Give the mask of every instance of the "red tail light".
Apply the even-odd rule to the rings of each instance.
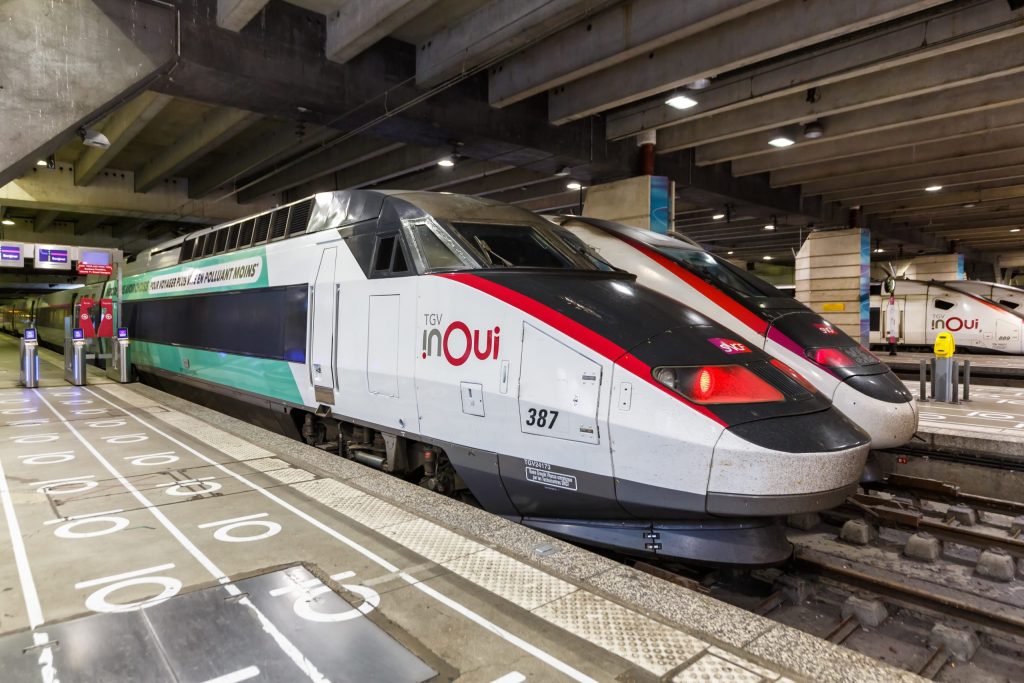
[[[742,366],[731,365],[723,366],[681,367],[673,368],[661,367],[654,372],[654,378],[693,402],[700,404],[727,404],[773,402],[785,400],[784,394]]]
[[[814,393],[817,391],[816,387],[808,381],[805,377],[795,370],[778,359],[772,359],[771,364],[790,378],[799,384],[809,392]]]
[[[810,359],[817,364],[824,367],[854,367],[860,364],[842,350],[835,348],[818,348],[816,349],[808,349],[807,354]]]

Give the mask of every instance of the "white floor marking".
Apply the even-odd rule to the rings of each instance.
[[[43,613],[36,589],[24,544],[20,528],[15,512],[2,463],[2,458],[0,458],[0,499],[7,522],[8,530],[12,545],[15,562],[25,604],[30,628],[34,629],[44,623]]]
[[[172,563],[164,564],[114,575],[84,581],[76,583],[74,587],[77,589],[81,589],[120,581],[171,569],[176,566]]]
[[[37,661],[40,667],[40,672],[43,683],[59,683],[56,670],[53,664],[53,651],[47,633],[41,632],[32,633],[34,646],[46,646],[41,649],[39,657]]]
[[[412,577],[372,551],[316,519],[307,513],[222,465],[135,415],[129,409],[125,409],[87,387],[89,393],[116,409],[121,410],[145,428],[172,442],[231,476],[362,555],[390,572],[397,573],[406,581],[428,595],[508,642],[565,674],[576,681],[591,683],[595,680],[552,655],[495,624],[479,614]]]
[[[161,524],[208,572],[221,583],[225,590],[232,596],[242,596],[242,592],[230,582],[229,578],[164,515],[165,514],[113,467],[105,457],[66,419],[53,406],[38,390],[33,390],[36,394],[61,421],[65,426],[92,454]],[[313,663],[308,660],[247,597],[243,597],[237,602],[250,609],[260,622],[263,629],[309,679],[318,683],[328,683],[328,679],[319,672]],[[141,424],[145,425],[142,421],[135,418]]]
[[[256,666],[250,666],[206,681],[203,683],[238,683],[255,677],[260,674],[260,669]]]
[[[525,676],[519,672],[514,671],[498,678],[490,683],[521,683],[526,680]]]
[[[80,515],[65,517],[53,520],[48,520],[43,522],[44,525],[62,524],[69,521],[73,521],[93,517],[105,515],[111,515],[123,512],[125,509],[116,509],[107,511],[88,513]]]

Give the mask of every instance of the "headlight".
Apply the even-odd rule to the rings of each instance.
[[[777,389],[744,367],[737,365],[720,366],[660,367],[653,370],[652,375],[655,380],[694,403],[706,405],[773,402],[786,400],[784,395]]]

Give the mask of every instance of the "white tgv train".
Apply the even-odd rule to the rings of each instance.
[[[746,342],[769,353],[797,371],[834,402],[835,406],[871,436],[874,449],[901,446],[912,438],[918,423],[916,406],[905,386],[881,361],[838,328],[802,304],[762,280],[701,248],[695,243],[614,222],[574,216],[549,217],[580,238],[612,264],[636,275],[638,282],[699,311],[740,334]]]
[[[983,297],[1007,309],[1014,311],[1024,311],[1024,289],[1012,286],[991,282],[968,280],[945,281],[945,285],[955,290]]]
[[[994,352],[1010,354],[1024,354],[1024,315],[1000,305],[980,295],[938,282],[897,279],[892,297],[899,310],[899,324],[898,345],[909,347],[932,347],[939,332],[947,331],[953,334],[958,350],[973,352]],[[871,288],[871,344],[887,344],[884,322],[887,318],[890,296],[881,294],[882,284],[873,284]]]

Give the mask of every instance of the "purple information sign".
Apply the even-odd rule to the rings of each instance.
[[[21,260],[21,248],[17,246],[2,246],[0,249],[0,260],[9,261]]]

